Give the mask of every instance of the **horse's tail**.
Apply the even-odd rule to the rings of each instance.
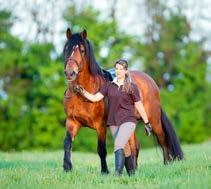
[[[164,111],[161,108],[161,119],[162,127],[164,131],[168,148],[168,150],[173,159],[175,159],[182,160],[184,157],[180,144],[180,143],[175,131],[168,118]]]

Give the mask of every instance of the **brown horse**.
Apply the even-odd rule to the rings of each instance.
[[[65,67],[65,71],[64,71],[68,84],[68,88],[65,93],[64,102],[65,111],[67,116],[66,121],[66,136],[64,142],[64,165],[63,163],[64,170],[68,171],[72,169],[72,163],[70,159],[72,143],[78,132],[81,127],[86,126],[96,130],[98,138],[98,153],[101,159],[101,173],[108,173],[106,158],[107,153],[106,150],[106,129],[105,125],[106,113],[106,103],[102,101],[94,103],[87,101],[75,91],[75,85],[81,85],[88,91],[95,94],[106,81],[103,72],[96,61],[92,47],[88,39],[86,29],[81,33],[72,34],[69,28],[66,31],[67,41],[64,47]],[[166,116],[161,109],[160,104],[159,90],[152,78],[142,72],[136,71],[130,71],[133,80],[137,85],[140,91],[147,114],[155,135],[163,151],[164,163],[168,162],[175,159],[183,159],[183,154],[177,137],[174,130]],[[129,141],[132,153],[136,158],[136,164],[138,159],[139,146],[134,132]],[[137,113],[137,118],[140,119],[140,117]]]

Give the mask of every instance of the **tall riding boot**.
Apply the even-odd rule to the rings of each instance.
[[[125,167],[129,176],[131,176],[135,174],[135,161],[133,155],[128,156],[130,157],[125,157]]]
[[[120,177],[122,174],[123,169],[125,162],[125,157],[124,150],[122,149],[118,149],[120,150],[115,151],[115,170]]]

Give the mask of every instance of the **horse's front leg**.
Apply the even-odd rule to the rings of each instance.
[[[64,154],[63,167],[65,171],[71,171],[72,169],[71,155],[72,143],[80,128],[80,124],[74,120],[74,121],[68,118],[66,120],[66,134],[64,142]]]
[[[108,174],[109,172],[107,165],[106,156],[107,156],[106,141],[106,127],[105,127],[102,125],[98,125],[96,128],[98,139],[98,146],[97,148],[98,154],[101,160],[101,173],[104,174]]]

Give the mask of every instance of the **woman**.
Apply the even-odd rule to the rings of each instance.
[[[108,98],[108,110],[107,125],[109,126],[113,136],[115,140],[114,144],[115,160],[115,169],[119,176],[121,175],[123,170],[124,164],[129,175],[134,174],[135,168],[133,165],[133,158],[130,153],[125,159],[124,147],[126,149],[129,145],[128,141],[131,136],[135,130],[137,121],[135,114],[135,107],[140,114],[145,124],[145,127],[148,137],[151,133],[152,129],[147,117],[144,107],[140,98],[139,90],[136,85],[132,82],[128,72],[128,64],[126,60],[120,60],[115,63],[115,67],[116,77],[112,82],[108,82],[100,88],[100,89],[95,95],[91,94],[84,89],[78,86],[79,91],[84,97],[93,102],[101,101],[106,95]]]

